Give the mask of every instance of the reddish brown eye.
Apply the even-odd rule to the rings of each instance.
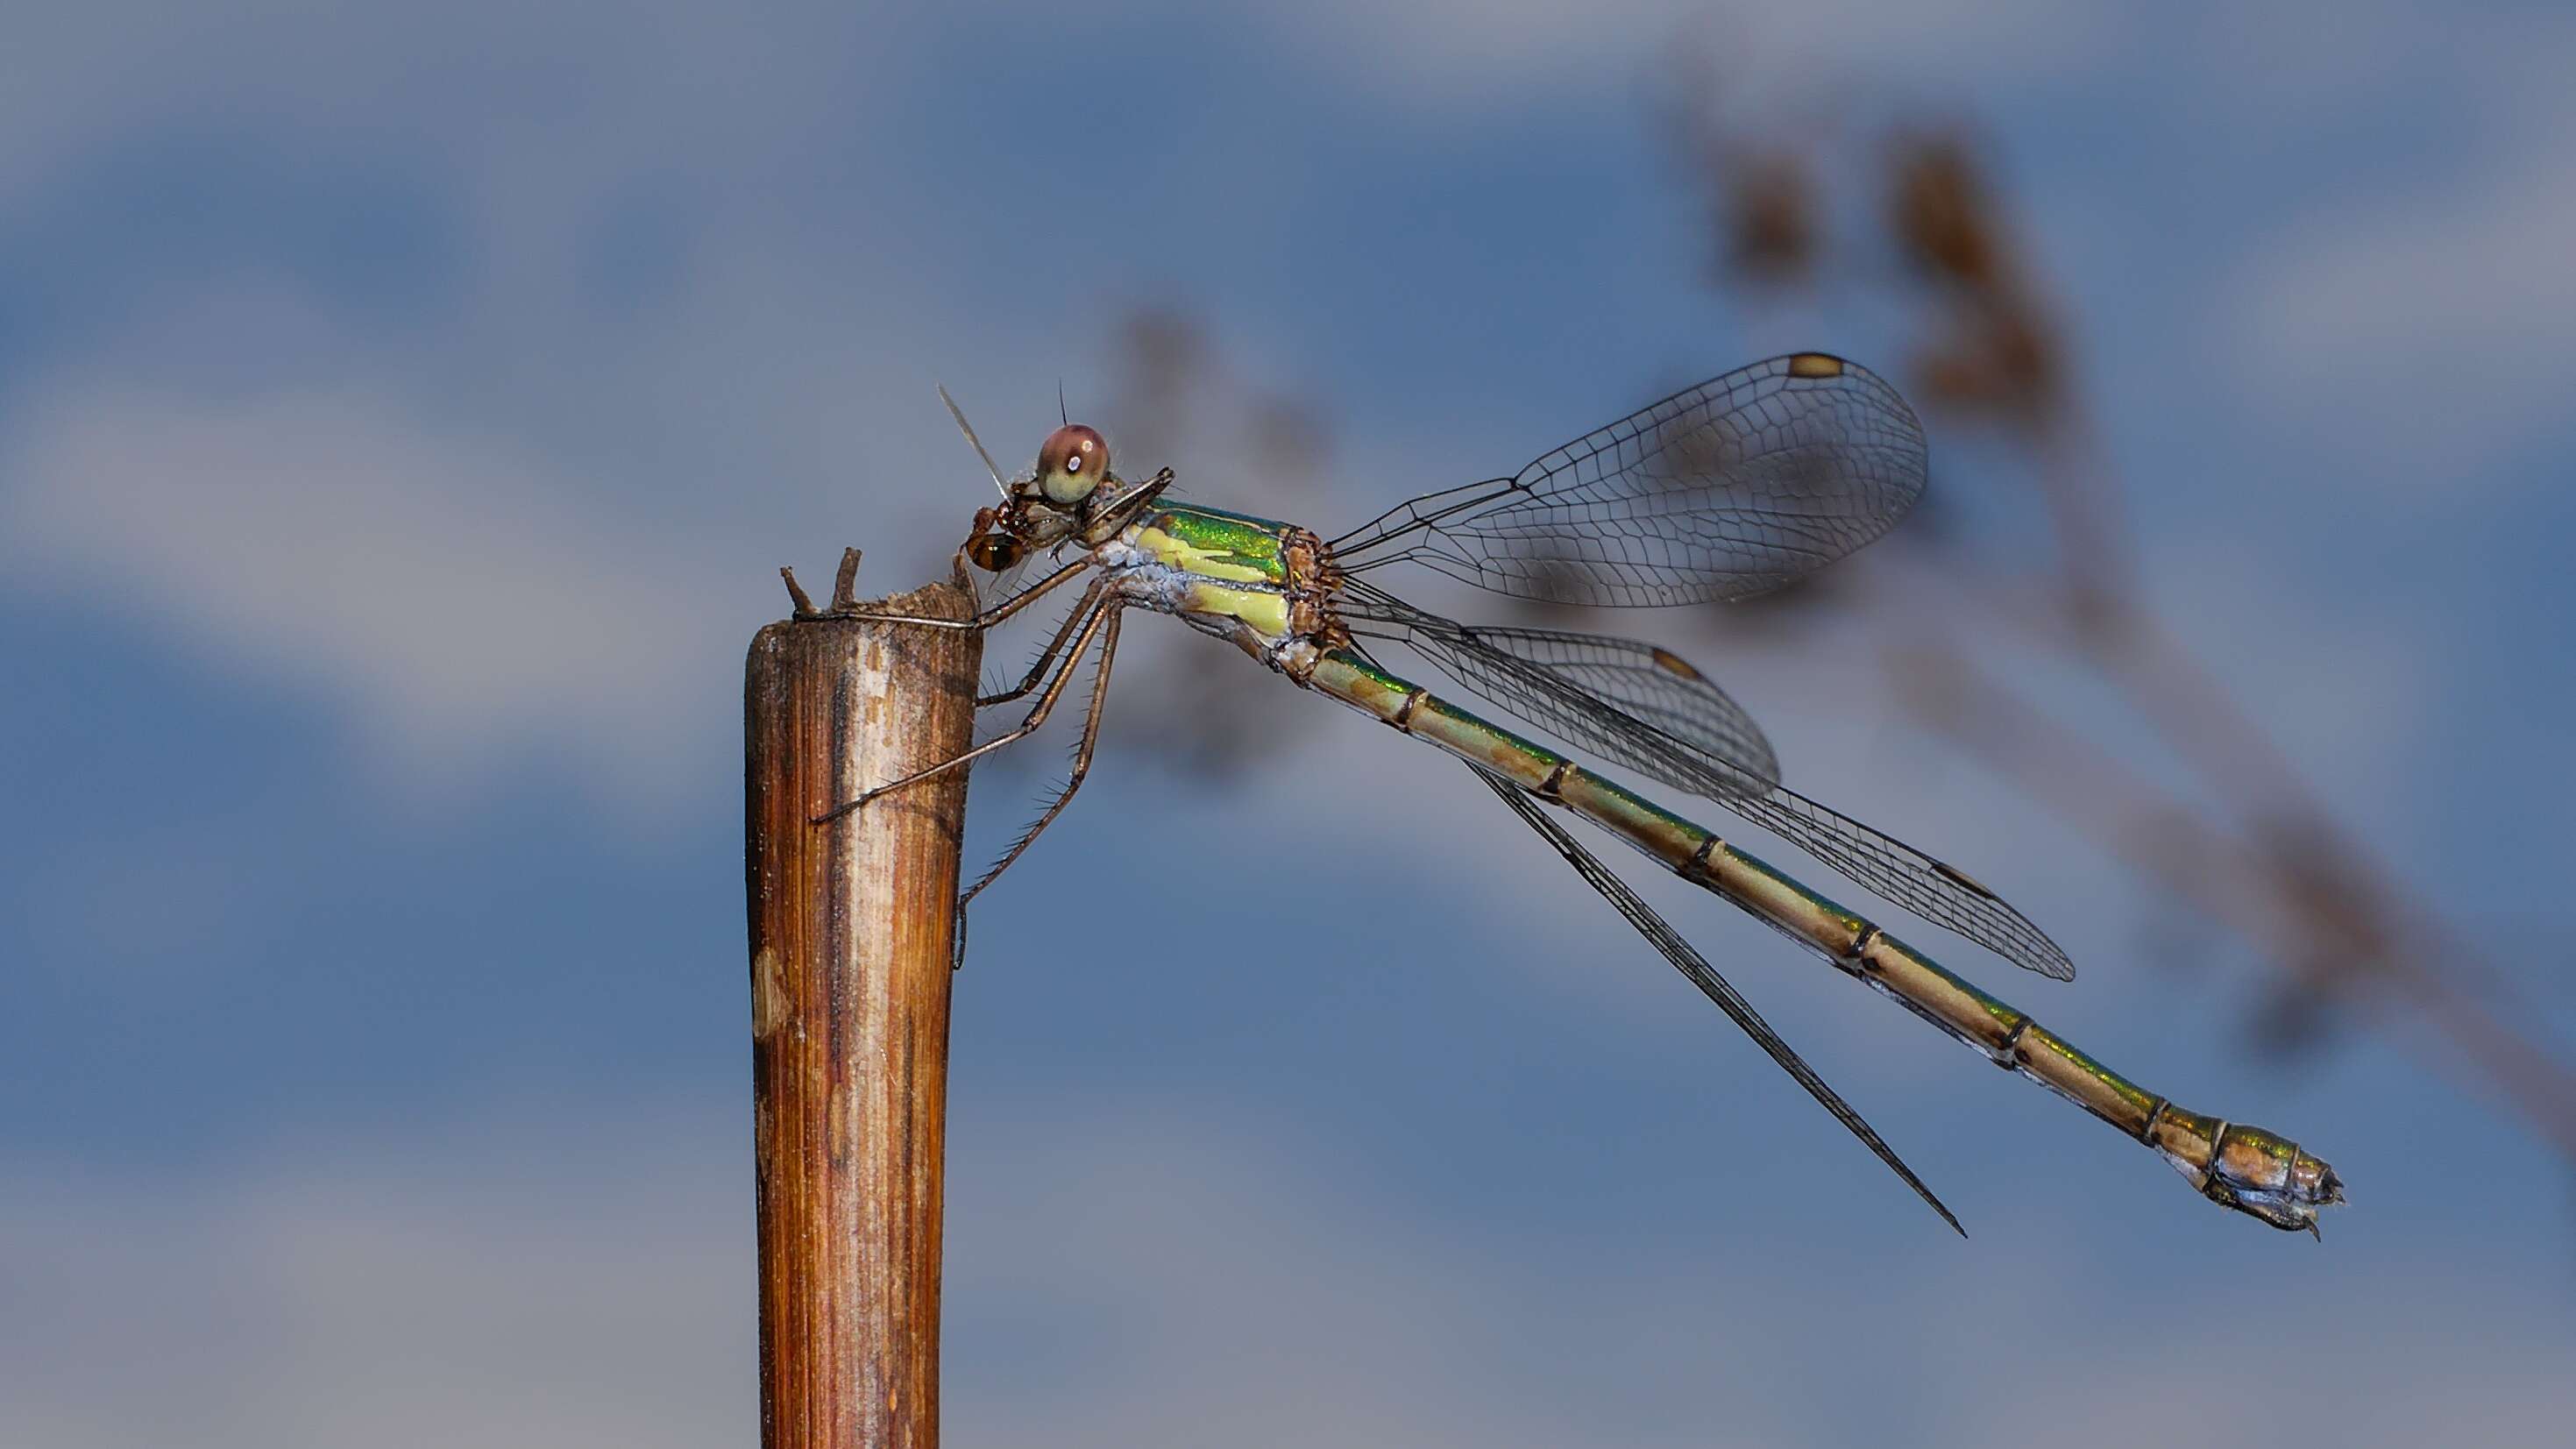
[[[1068,506],[1089,495],[1108,471],[1109,455],[1106,442],[1097,431],[1085,425],[1068,424],[1051,433],[1041,448],[1035,474],[1041,490],[1050,501]]]

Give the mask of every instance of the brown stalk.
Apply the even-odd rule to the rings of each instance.
[[[766,1449],[929,1448],[937,1443],[944,1122],[951,946],[966,772],[956,771],[887,797],[827,826],[812,819],[869,786],[961,753],[971,742],[980,634],[849,617],[850,555],[831,613],[816,613],[790,581],[798,617],[763,628],[750,647],[745,686],[746,857],[754,1068],[762,1442]],[[861,607],[960,620],[973,610],[961,580]]]

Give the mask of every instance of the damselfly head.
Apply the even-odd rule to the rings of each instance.
[[[1006,484],[1001,505],[980,510],[964,549],[968,562],[989,572],[1003,572],[1034,554],[1087,535],[1118,508],[1123,485],[1109,470],[1109,448],[1101,433],[1088,426],[1068,423],[1050,434],[1041,448],[1035,469]]]
[[[1066,423],[1050,434],[1039,452],[1034,482],[1047,501],[1069,508],[1088,498],[1108,475],[1109,449],[1101,434],[1089,426]]]

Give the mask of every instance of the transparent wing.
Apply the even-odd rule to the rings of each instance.
[[[1768,742],[1738,704],[1676,655],[1631,641],[1526,629],[1493,629],[1464,625],[1414,609],[1363,585],[1345,603],[1356,634],[1402,641],[1471,693],[1562,741],[1709,800],[1787,841],[1860,886],[2031,971],[2060,980],[2072,979],[2075,967],[2062,949],[2028,918],[1962,871],[1785,786]]]
[[[1966,1236],[1957,1218],[1851,1106],[1844,1102],[1711,965],[1623,882],[1512,782],[1470,765],[1475,774],[1543,838],[1644,937],[1739,1026],[1837,1120],[1898,1175],[1955,1230]]]
[[[1777,587],[1823,567],[1884,534],[1923,493],[1927,455],[1920,425],[1898,393],[1869,370],[1826,354],[1802,352],[1757,363],[1688,389],[1537,458],[1517,475],[1411,499],[1330,545],[1336,565],[1351,574],[1406,560],[1510,597],[1577,605],[1663,606],[1741,598]]]
[[[1399,639],[1423,654],[1454,680],[1551,734],[1694,793],[1716,789],[1733,798],[1763,795],[1777,786],[1781,769],[1767,737],[1742,706],[1685,660],[1661,648],[1622,638],[1532,628],[1468,626],[1430,616],[1389,600],[1362,597],[1345,610],[1355,630]],[[1601,703],[1645,730],[1604,727]],[[1675,751],[1690,755],[1694,770],[1687,779],[1676,779]]]

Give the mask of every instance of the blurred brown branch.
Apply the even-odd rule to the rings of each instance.
[[[2562,1153],[2576,1159],[2576,1075],[2546,1046],[2512,1025],[2495,972],[2470,992],[2459,982],[2481,955],[2343,826],[2256,721],[2143,601],[2117,475],[2102,454],[2072,366],[2077,347],[2033,269],[1979,146],[1964,128],[1898,127],[1831,159],[1862,177],[1856,191],[1877,198],[1875,218],[1838,236],[1812,200],[1830,193],[1821,152],[1789,147],[1726,122],[1700,84],[1678,155],[1697,159],[1691,182],[1707,190],[1722,284],[1823,289],[1886,272],[1840,258],[1874,250],[1898,261],[1890,308],[1922,341],[1910,363],[1910,392],[1932,412],[1987,429],[2023,458],[2054,550],[2038,576],[2011,583],[2011,568],[1990,557],[1949,557],[1914,579],[1902,622],[1920,641],[1890,656],[1896,691],[1917,716],[2100,840],[2115,856],[2253,945],[2284,974],[2260,1025],[2276,1048],[2317,1041],[2351,1004],[2391,1007],[2442,1045],[2444,1064],[2496,1090]],[[2056,651],[2107,683],[2226,806],[2196,809],[2018,699],[1955,638],[1924,622],[1965,615],[1992,626],[1981,639],[2013,638]],[[1961,540],[1932,540],[1931,547],[1956,556]]]
[[[1117,372],[1109,395],[1093,412],[1127,471],[1140,474],[1168,464],[1180,474],[1173,492],[1282,517],[1301,517],[1330,458],[1330,431],[1316,408],[1242,378],[1198,322],[1174,307],[1130,307],[1116,328]],[[1208,671],[1186,667],[1198,656],[1181,651],[1152,651],[1154,661],[1122,666],[1119,738],[1197,774],[1233,773],[1280,742],[1284,729],[1265,692],[1208,683]]]

